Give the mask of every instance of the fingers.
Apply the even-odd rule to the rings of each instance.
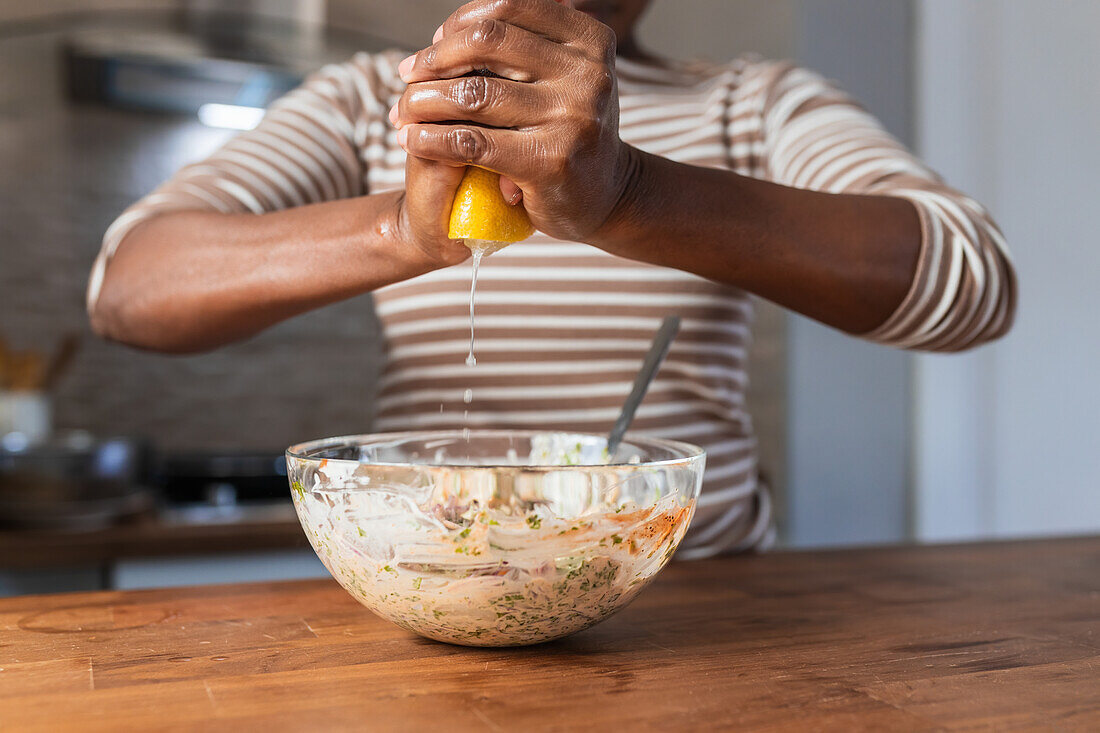
[[[435,31],[433,35],[432,42],[434,44],[439,42],[444,36],[444,26],[442,23]],[[570,8],[574,7],[573,0],[553,0],[559,4]]]
[[[502,175],[499,179],[500,190],[505,200],[511,205],[517,205],[522,202],[523,196],[522,190],[509,177]]]
[[[441,37],[429,47],[405,59],[399,66],[399,72],[405,83],[415,83],[435,79],[457,78],[476,71],[487,70],[498,76],[522,82],[536,81],[548,71],[558,73],[583,60],[583,54],[575,49],[552,42],[527,30],[501,20],[491,18],[482,20]]]
[[[610,33],[610,44],[614,47],[614,34],[608,27],[584,14],[572,9],[571,3],[561,3],[550,0],[475,0],[464,5],[454,12],[444,24],[444,36],[487,19],[503,20],[559,43],[568,44],[597,53],[602,53],[602,48]]]
[[[450,213],[456,191],[464,173],[464,168],[409,155],[406,159],[406,181],[404,209],[409,217],[405,225],[413,230],[407,240],[419,244],[437,242],[453,242],[454,246],[444,246],[441,251],[425,251],[427,255],[439,257],[452,264],[463,261],[469,254],[469,250],[460,243],[447,238]]]
[[[470,76],[447,80],[423,82],[410,85],[390,114],[389,120],[396,128],[413,123],[427,123],[460,120],[496,127],[524,127],[542,123],[550,118],[552,105],[545,90],[535,85],[481,76]]]
[[[521,184],[525,180],[524,168],[529,167],[531,161],[538,159],[538,143],[534,135],[519,131],[460,125],[412,124],[399,129],[397,140],[409,155],[452,165],[477,165],[506,175]]]

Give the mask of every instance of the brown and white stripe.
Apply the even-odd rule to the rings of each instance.
[[[536,428],[605,432],[612,424],[659,320],[672,313],[683,317],[682,330],[634,422],[637,432],[698,443],[708,450],[708,467],[697,517],[681,553],[689,557],[768,545],[772,538],[770,499],[757,480],[756,443],[744,400],[753,311],[746,293],[680,271],[619,259],[587,245],[553,240],[541,234],[485,259],[480,274],[477,313],[477,367],[466,368],[470,267],[449,268],[381,289],[374,295],[388,358],[377,401],[377,430],[465,427]],[[721,168],[794,186],[827,191],[901,196],[915,203],[925,232],[921,257],[909,295],[895,314],[866,338],[903,347],[948,350],[975,345],[1008,329],[1016,287],[1001,235],[978,204],[948,188],[892,138],[870,116],[819,76],[792,66],[744,58],[728,64],[657,67],[620,60],[618,68],[622,139],[644,150],[693,165]],[[256,213],[330,199],[402,188],[405,157],[385,116],[404,88],[396,73],[397,52],[372,56],[361,54],[345,64],[327,67],[274,105],[257,129],[240,135],[208,159],[188,167],[122,215],[108,231],[88,288],[92,305],[111,254],[135,223],[164,211],[195,208]],[[473,389],[473,403],[462,401],[467,388]]]

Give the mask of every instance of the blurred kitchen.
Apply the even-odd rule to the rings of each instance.
[[[85,282],[103,232],[120,211],[184,164],[210,153],[313,69],[362,51],[423,47],[456,0],[0,0],[0,595],[327,575],[306,544],[289,501],[281,450],[295,441],[369,431],[381,346],[369,298],[358,298],[294,319],[244,343],[192,358],[151,355],[100,341],[89,332],[84,306]],[[789,547],[879,544],[1097,532],[1100,528],[1100,435],[1095,426],[1100,387],[1090,368],[1100,362],[1099,248],[1087,220],[1095,206],[1100,91],[1089,72],[1100,64],[1092,30],[1100,26],[1100,4],[1082,0],[1051,7],[1033,0],[835,0],[657,0],[643,23],[642,38],[658,53],[726,59],[745,52],[793,58],[838,80],[942,175],[989,206],[1006,235],[1022,281],[1017,327],[1004,341],[962,356],[916,356],[865,344],[763,304],[758,316],[751,400],[765,473],[780,507],[780,537]],[[1032,101],[1021,107],[1012,90],[1028,88]]]

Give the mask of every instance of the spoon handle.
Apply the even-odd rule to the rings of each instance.
[[[680,327],[680,316],[670,316],[665,318],[656,334],[652,345],[634,382],[632,390],[625,402],[618,418],[609,434],[607,445],[608,457],[612,456],[632,422],[636,411],[646,394]]]

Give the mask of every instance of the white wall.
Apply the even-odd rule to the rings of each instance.
[[[1100,119],[1100,48],[1094,38],[1100,23],[1100,4],[1092,0],[1066,0],[1053,4],[1027,0],[920,0],[918,18],[918,136],[922,153],[945,177],[989,206],[1006,234],[1022,284],[1015,330],[1002,342],[966,357],[921,357],[916,370],[916,446],[914,502],[917,536],[927,540],[1100,531],[1100,430],[1100,382],[1096,368],[1100,361],[1100,248],[1094,223],[1100,198],[1100,140],[1096,121]]]
[[[724,60],[746,52],[755,52],[767,57],[784,58],[795,53],[795,30],[796,0],[770,0],[764,3],[757,0],[653,0],[639,28],[639,38],[649,48],[675,58],[709,58],[713,60]]]
[[[787,482],[788,518],[786,541],[795,547],[900,542],[909,535],[910,385],[910,354],[860,341],[799,316],[789,321]],[[796,54],[800,62],[834,79],[855,96],[896,136],[909,143],[911,127],[911,3],[870,0],[800,1],[796,11]]]

